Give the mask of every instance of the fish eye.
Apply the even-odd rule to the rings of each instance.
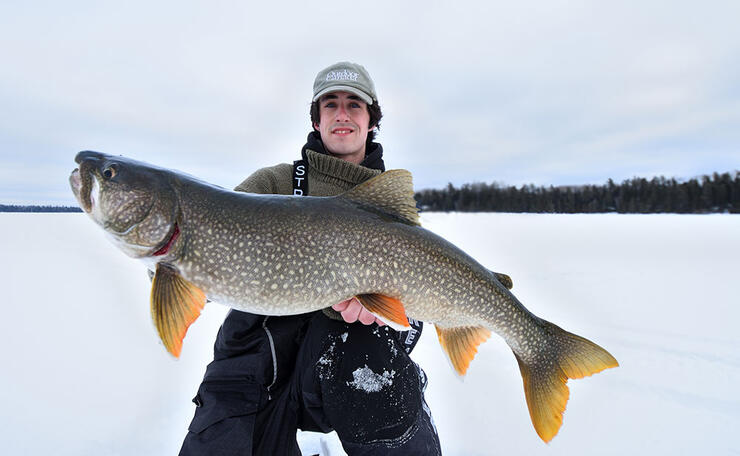
[[[111,179],[116,176],[117,171],[115,166],[113,165],[109,165],[108,167],[103,170],[102,174],[105,179]]]

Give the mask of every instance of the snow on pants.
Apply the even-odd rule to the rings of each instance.
[[[319,311],[309,322],[289,380],[278,390],[270,391],[269,398],[264,386],[252,381],[230,378],[226,381],[207,374],[194,401],[198,407],[180,452],[180,456],[203,455],[277,456],[301,454],[295,438],[297,429],[327,432],[335,429],[345,450],[350,456],[361,455],[441,455],[439,441],[430,412],[422,396],[427,383],[423,371],[411,360],[390,328],[374,325],[350,324],[330,319]]]

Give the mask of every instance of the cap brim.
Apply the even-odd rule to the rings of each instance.
[[[354,87],[342,85],[336,85],[324,89],[318,93],[314,96],[312,101],[317,101],[321,97],[326,94],[334,92],[343,91],[351,93],[361,98],[366,104],[371,105],[373,104],[373,99],[367,94],[363,91]]]

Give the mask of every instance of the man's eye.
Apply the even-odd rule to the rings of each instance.
[[[351,102],[350,107],[355,108],[360,108],[361,106],[357,103],[352,103]]]
[[[325,108],[333,108],[337,105],[333,102],[328,102],[330,103],[325,104]]]

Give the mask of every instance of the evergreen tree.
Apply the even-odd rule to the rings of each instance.
[[[719,212],[740,213],[740,171],[733,173],[716,173],[682,182],[660,176],[649,179],[635,177],[618,184],[610,179],[603,185],[566,186],[558,187],[539,187],[529,183],[520,187],[481,183],[466,184],[458,189],[451,182],[443,190],[422,190],[416,194],[418,204],[423,210],[438,211],[469,211],[591,213],[613,212],[624,213],[700,213]]]

